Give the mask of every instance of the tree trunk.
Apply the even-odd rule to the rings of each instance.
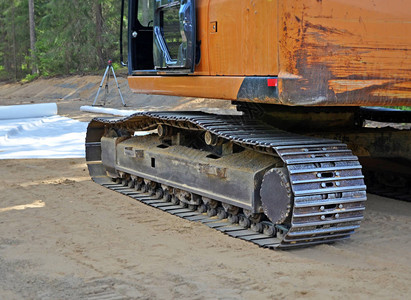
[[[28,1],[29,7],[29,17],[30,37],[31,58],[32,74],[37,74],[38,72],[37,64],[36,51],[35,45],[36,41],[35,29],[34,10],[34,0],[30,0]]]
[[[99,62],[98,61],[99,67],[104,67],[105,64],[103,56],[103,40],[102,36],[103,28],[102,4],[101,4],[100,0],[96,0],[95,5],[96,28],[96,41],[97,47],[96,45],[97,54]]]
[[[13,58],[14,76],[14,80],[17,81],[17,56],[16,52],[17,52],[16,38],[15,17],[15,8],[14,1],[12,1],[12,21],[13,19],[12,26],[12,35],[13,53]]]

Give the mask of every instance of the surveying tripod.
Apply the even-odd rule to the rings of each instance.
[[[107,67],[104,74],[100,85],[96,96],[92,105],[93,106],[94,106],[96,102],[105,79],[107,76],[107,79],[105,87],[106,93],[108,93],[108,84],[110,76],[110,74],[109,69],[111,68],[112,73],[115,80],[123,106],[125,107],[126,105],[123,98],[118,82],[115,74],[114,69],[112,65],[112,60],[109,60],[108,63]]]

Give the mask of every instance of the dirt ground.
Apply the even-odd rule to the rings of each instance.
[[[178,218],[97,185],[89,180],[85,159],[61,159],[57,160],[0,160],[0,299],[325,299],[409,299],[411,292],[411,204],[369,194],[364,219],[360,229],[347,241],[290,251],[276,251],[263,249],[253,244],[229,237],[206,226]],[[0,85],[0,105],[24,103],[57,102],[60,114],[86,121],[93,116],[78,111],[80,105],[90,105],[101,78],[88,76],[37,81],[29,85]],[[133,96],[127,89],[123,79],[121,88],[132,108],[172,106],[176,109],[200,108],[205,103],[199,99],[193,104],[187,99],[158,97],[147,104],[148,96]],[[231,109],[230,104],[215,102],[217,109]],[[93,91],[78,90],[94,82]],[[121,107],[113,97],[109,107]],[[65,84],[71,84],[71,88],[58,88]]]

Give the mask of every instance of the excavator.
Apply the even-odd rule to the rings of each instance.
[[[398,0],[135,0],[122,1],[121,20],[128,19],[127,42],[128,87],[135,93],[218,99],[236,106],[236,114],[212,113],[197,111],[175,111],[141,112],[125,117],[96,118],[89,122],[86,140],[86,158],[91,178],[103,186],[182,218],[199,222],[233,237],[245,240],[266,248],[287,249],[334,242],[346,239],[359,227],[364,214],[367,191],[406,201],[410,199],[410,127],[411,79],[411,2]],[[128,9],[127,19],[124,14],[126,5]]]

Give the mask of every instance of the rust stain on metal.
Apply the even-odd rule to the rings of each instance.
[[[324,2],[315,0],[301,1],[280,1],[281,30],[280,45],[280,73],[289,73],[303,77],[299,79],[280,78],[279,91],[282,102],[291,104],[324,105],[386,105],[394,102],[398,105],[411,105],[411,91],[409,87],[411,83],[411,2],[393,1],[388,4],[382,1],[363,1],[359,3],[353,0]]]
[[[349,91],[359,90],[370,87],[380,87],[384,85],[390,84],[392,81],[388,80],[366,80],[346,79],[337,79],[333,80],[329,80],[328,83],[329,87],[333,92],[339,94],[337,93],[351,92]]]

